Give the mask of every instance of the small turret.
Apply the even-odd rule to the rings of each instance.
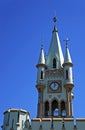
[[[68,44],[66,42],[66,51],[64,59],[64,64],[67,63],[73,64],[72,63],[72,62],[70,54],[68,47]],[[67,39],[66,38],[66,40],[67,40]]]
[[[44,71],[46,66],[45,63],[45,58],[43,46],[42,45],[39,58],[38,63],[36,66],[38,68],[37,79],[37,84],[41,82],[40,81],[44,79]]]
[[[43,46],[42,44],[40,54],[39,58],[38,65],[43,64],[45,64],[45,59]]]
[[[67,98],[67,116],[69,117],[73,117],[72,101],[72,90],[74,85],[73,82],[73,78],[72,69],[73,65],[70,54],[68,47],[68,41],[70,40],[66,39],[66,52],[65,53],[63,66],[64,68],[64,86],[66,90]]]
[[[12,109],[8,109],[8,110],[4,112],[4,119],[3,126],[2,130],[16,130],[26,128],[25,130],[28,130],[29,124],[30,124],[29,119],[30,121],[30,116],[28,112],[25,110],[13,108]]]
[[[66,39],[66,52],[65,53],[63,66],[64,68],[64,84],[65,86],[69,84],[70,85],[73,87],[73,78],[72,69],[73,65],[70,54],[68,47],[68,43],[67,45],[68,39]]]
[[[42,117],[43,115],[43,106],[42,101],[43,103],[43,97],[42,99],[43,95],[42,97],[43,93],[43,89],[45,88],[44,82],[45,78],[45,68],[46,70],[45,58],[43,46],[41,48],[38,64],[36,66],[38,70],[37,71],[37,82],[36,87],[38,91],[38,110],[37,117]]]

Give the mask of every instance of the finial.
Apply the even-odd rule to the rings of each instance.
[[[56,11],[54,11],[54,16],[53,21],[55,24],[57,20],[56,15]]]
[[[66,43],[66,48],[68,48],[68,43],[70,40],[71,39],[67,38],[64,40]]]
[[[43,49],[44,43],[44,39],[42,34],[41,39],[41,49]]]
[[[57,32],[56,25],[57,18],[55,16],[53,19],[54,24],[54,28],[53,32]]]
[[[54,24],[55,23],[56,23],[57,20],[55,16],[53,19]]]
[[[41,49],[43,49],[43,44],[41,44]]]
[[[54,24],[54,28],[53,32],[56,32],[57,31],[56,26],[56,22],[57,20],[56,15],[56,11],[54,11],[54,15],[53,20]]]

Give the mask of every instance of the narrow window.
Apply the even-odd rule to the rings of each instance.
[[[43,79],[43,71],[41,71],[41,77],[39,78]]]
[[[54,57],[53,62],[53,68],[56,68],[56,59]]]
[[[14,122],[14,118],[12,121],[12,130],[13,128]]]
[[[48,117],[49,115],[49,102],[47,100],[45,103],[45,117]]]
[[[10,116],[10,112],[8,112],[8,116],[7,125],[9,124]]]
[[[68,70],[66,70],[66,79],[68,79]]]
[[[66,116],[66,112],[65,103],[63,100],[61,103],[61,116],[64,117]]]
[[[19,122],[19,112],[18,110],[17,122]]]

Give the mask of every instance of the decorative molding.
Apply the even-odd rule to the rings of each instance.
[[[47,69],[45,72],[45,76],[46,78],[53,77],[63,77],[64,76],[64,72],[63,69]]]
[[[36,87],[38,90],[39,91],[43,90],[46,86],[44,84],[40,83],[41,84],[37,84]]]
[[[64,66],[68,66],[68,65],[72,67],[73,67],[73,63],[67,62],[63,64],[63,68]]]
[[[76,121],[85,121],[85,118],[76,118]]]
[[[28,113],[29,116],[31,114],[25,110],[21,109],[13,108],[12,108],[8,109],[8,110],[4,112],[4,114],[12,112],[19,112],[17,111],[24,113]]]
[[[46,69],[46,65],[44,64],[38,64],[36,65],[37,69],[39,67],[45,67]]]

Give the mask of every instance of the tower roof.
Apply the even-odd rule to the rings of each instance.
[[[4,114],[10,112],[18,112],[19,111],[24,113],[28,113],[29,114],[29,112],[27,112],[27,111],[23,109],[11,108],[7,110],[4,112]]]
[[[55,25],[54,24],[54,29],[52,33],[52,37],[49,50],[47,58],[47,64],[45,64],[49,67],[47,68],[52,67],[52,62],[55,57],[57,64],[57,68],[61,68],[64,60],[62,51],[60,41],[58,34],[58,32]],[[55,21],[54,20],[54,22],[55,22]]]
[[[45,64],[45,58],[43,46],[41,46],[40,56],[39,57],[38,64]]]
[[[64,58],[64,63],[72,63],[71,57],[70,54],[68,47],[68,44],[66,42],[66,50]]]

